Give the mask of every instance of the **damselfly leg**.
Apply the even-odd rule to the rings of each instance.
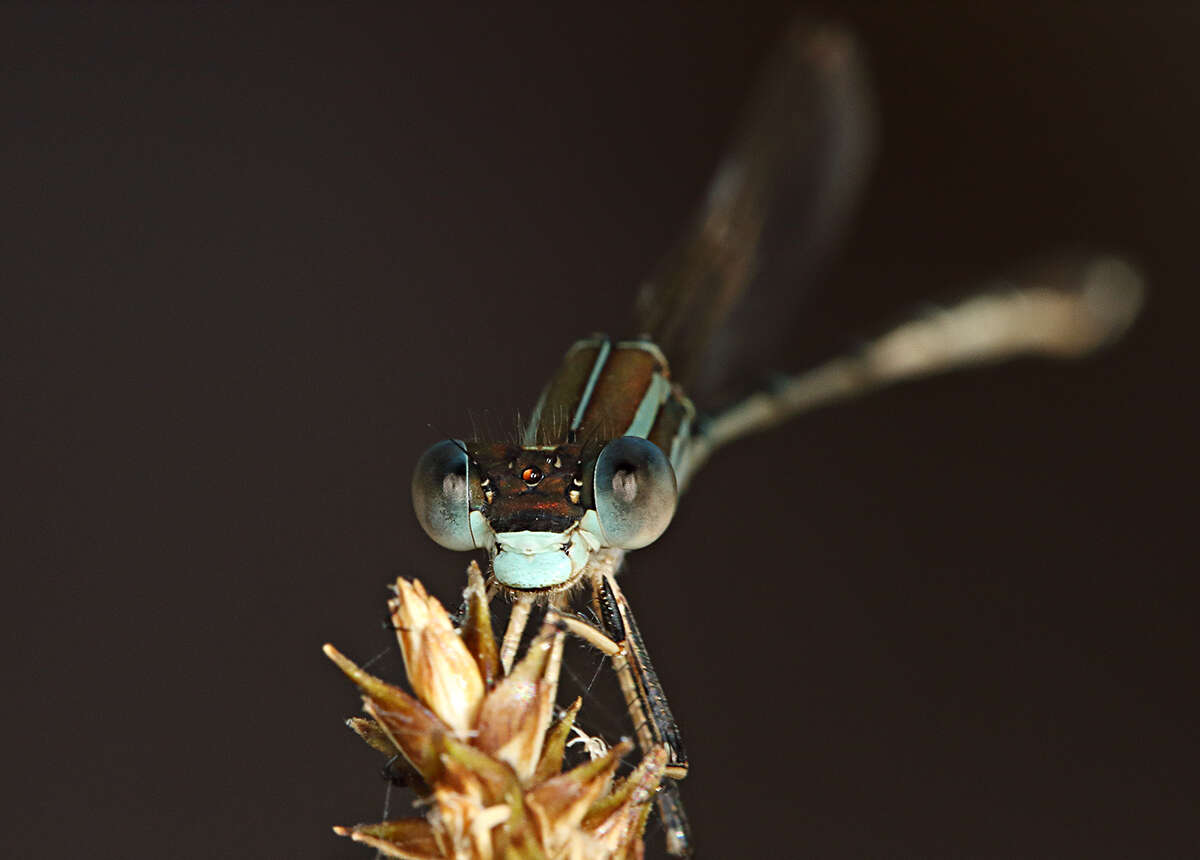
[[[610,660],[622,692],[638,746],[644,755],[659,748],[666,751],[665,780],[656,799],[669,853],[678,856],[691,854],[691,832],[675,781],[687,776],[688,762],[682,738],[628,602],[615,577],[624,560],[624,550],[605,549],[595,553],[583,575],[591,588],[591,605],[597,622],[593,623],[572,612],[565,593],[547,596],[547,620],[557,624],[606,655]],[[518,593],[513,603],[503,638],[499,657],[507,672],[518,650],[535,601],[533,594]]]
[[[660,788],[657,802],[669,853],[682,856],[691,853],[691,832],[675,781],[683,779],[688,774],[688,761],[680,732],[629,605],[614,575],[615,566],[610,564],[600,566],[591,578],[592,609],[599,624],[594,624],[565,610],[558,613],[558,620],[565,628],[609,657],[621,688],[639,747],[645,755],[658,748],[666,750],[666,780]]]

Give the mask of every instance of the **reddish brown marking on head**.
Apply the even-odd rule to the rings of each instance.
[[[572,501],[571,491],[577,489],[576,480],[582,477],[582,448],[578,445],[565,445],[552,450],[529,449],[502,443],[467,443],[467,448],[493,495],[483,511],[495,532],[526,531],[564,531],[581,518],[587,509]]]

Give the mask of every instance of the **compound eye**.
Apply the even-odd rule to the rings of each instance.
[[[414,510],[423,529],[438,544],[451,550],[467,550],[478,548],[470,527],[471,497],[480,495],[478,478],[470,473],[469,460],[461,442],[454,440],[445,440],[434,445],[425,452],[417,463],[412,480],[412,498]]]
[[[626,436],[611,441],[605,445],[595,463],[593,490],[596,514],[608,546],[625,549],[636,549],[650,544],[663,533],[671,521],[676,505],[676,479],[669,460],[655,444],[638,437]]]

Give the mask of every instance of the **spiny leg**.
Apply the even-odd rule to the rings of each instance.
[[[619,678],[644,751],[665,744],[670,752],[665,773],[673,779],[683,779],[688,773],[688,762],[680,734],[628,604],[615,579],[608,573],[593,579],[593,604],[605,634],[619,647],[610,657]]]
[[[643,752],[660,745],[668,749],[668,759],[674,758],[673,753],[666,743],[657,743],[655,739],[656,734],[650,724],[633,672],[625,655],[628,646],[627,642],[614,640],[604,631],[583,619],[569,615],[557,615],[556,620],[566,630],[596,648],[609,658],[616,674],[639,745]],[[677,768],[675,773],[667,773],[671,778],[681,778],[686,775],[686,769],[681,775]]]
[[[603,630],[575,616],[556,613],[555,621],[568,631],[595,647],[611,659],[623,693],[639,745],[644,754],[660,745],[668,754],[667,781],[661,785],[656,800],[666,835],[666,846],[669,853],[678,856],[686,856],[691,854],[691,838],[690,829],[675,780],[686,776],[688,767],[677,728],[666,704],[659,684],[642,646],[639,653],[630,640],[616,641]],[[662,709],[649,707],[646,703],[649,698],[635,679],[636,674],[625,654],[640,653],[640,674],[645,680],[645,688],[656,691],[654,698],[662,702]],[[663,724],[662,729],[646,716],[648,712],[658,715]],[[617,603],[609,586],[608,605],[615,607]],[[673,737],[675,745],[656,739],[666,735]],[[599,591],[602,576],[592,581]],[[596,600],[597,613],[601,613],[600,602]],[[628,613],[627,603],[623,609]]]
[[[639,745],[645,755],[658,746],[666,746],[668,757],[665,771],[668,778],[662,785],[656,800],[666,835],[667,852],[678,857],[691,854],[690,827],[680,798],[676,781],[688,775],[688,762],[681,736],[628,604],[611,571],[605,571],[593,577],[593,605],[605,634],[618,648],[610,656],[624,695]]]

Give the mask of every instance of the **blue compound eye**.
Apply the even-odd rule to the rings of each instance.
[[[471,532],[470,522],[471,498],[480,495],[478,476],[471,474],[469,460],[462,443],[455,440],[445,440],[434,445],[423,454],[415,468],[412,481],[412,498],[414,510],[423,529],[438,544],[451,550],[469,550],[479,548]]]
[[[596,514],[608,546],[625,549],[636,549],[650,544],[664,532],[671,521],[677,502],[676,478],[667,457],[655,444],[638,437],[626,436],[607,442],[596,461],[593,482],[593,492]]]

